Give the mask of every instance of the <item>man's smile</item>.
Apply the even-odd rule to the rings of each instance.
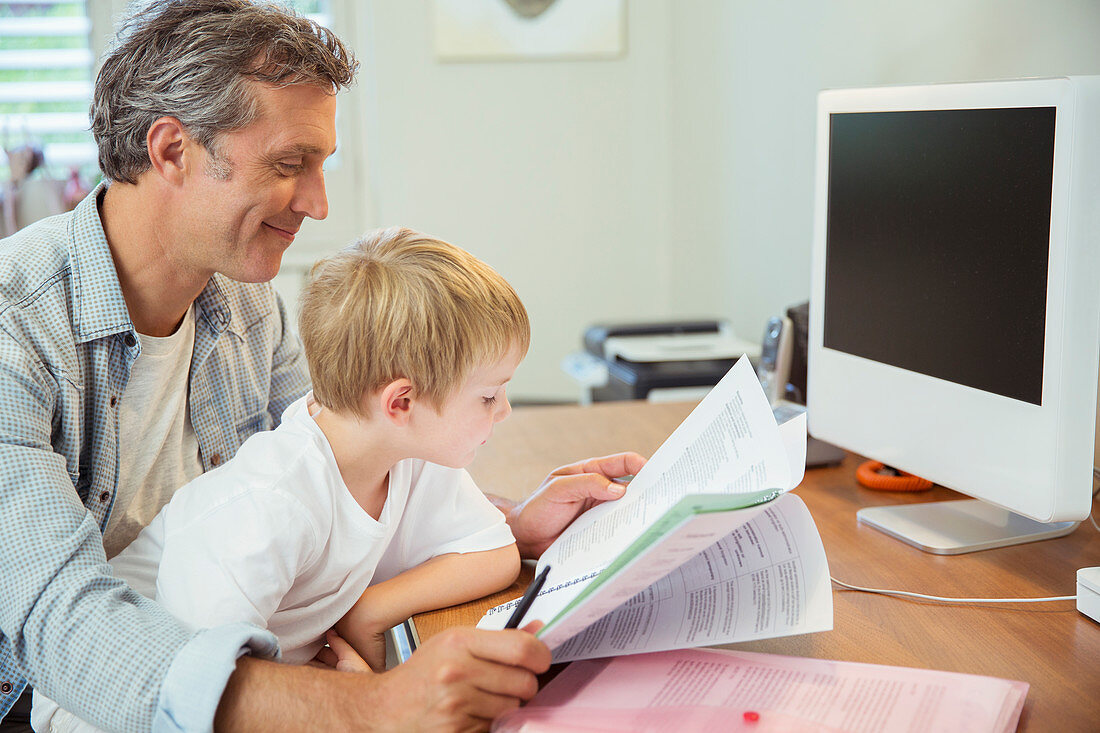
[[[263,221],[263,225],[281,237],[289,241],[293,241],[299,227],[295,227],[293,230],[281,228]]]

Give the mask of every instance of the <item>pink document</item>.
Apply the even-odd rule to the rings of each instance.
[[[944,733],[1009,732],[1016,728],[1029,684],[983,676],[929,670],[711,649],[692,649],[574,662],[545,687],[528,705],[495,721],[493,730],[512,733],[604,731],[742,731],[753,733],[768,731],[891,733],[898,731],[939,731]]]

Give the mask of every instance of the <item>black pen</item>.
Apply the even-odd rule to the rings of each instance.
[[[550,566],[546,565],[543,569],[528,587],[506,624],[504,628],[509,629],[517,628],[530,607],[532,603],[542,587],[550,570]]]

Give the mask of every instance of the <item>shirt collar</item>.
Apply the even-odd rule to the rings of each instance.
[[[73,324],[76,340],[80,343],[133,329],[98,209],[99,198],[106,189],[106,182],[102,182],[76,206],[73,214],[70,248],[74,294],[74,307]]]
[[[222,284],[229,280],[222,275],[216,273],[208,282],[206,286],[195,301],[196,309],[196,319],[204,321],[215,334],[219,334],[228,327],[231,321],[231,311]]]

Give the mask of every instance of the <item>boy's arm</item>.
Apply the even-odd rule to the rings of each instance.
[[[385,668],[384,632],[415,614],[480,598],[507,587],[518,577],[520,562],[516,545],[512,545],[485,551],[437,556],[390,579],[366,589],[354,606],[336,625],[337,632],[354,647],[374,670],[381,671]]]

